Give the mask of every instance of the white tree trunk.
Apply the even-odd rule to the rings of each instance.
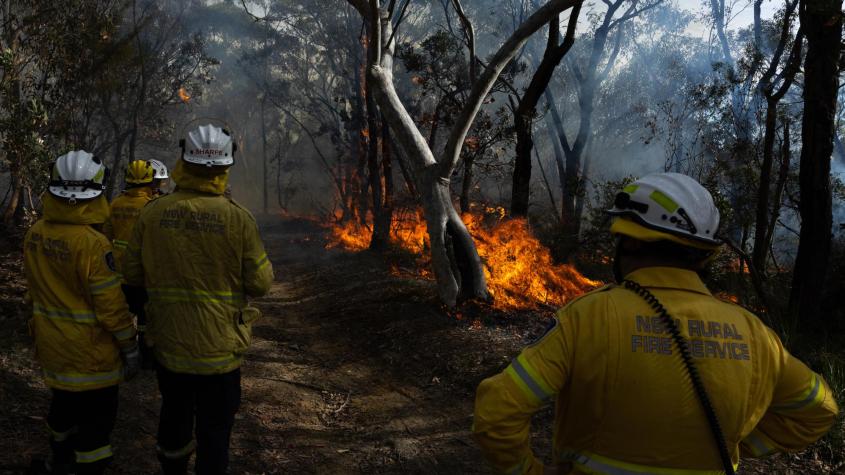
[[[532,34],[544,26],[553,16],[583,0],[551,0],[529,17],[498,50],[474,85],[467,104],[451,130],[446,148],[440,160],[436,160],[434,154],[397,94],[393,79],[393,27],[386,11],[380,7],[379,0],[347,0],[370,25],[371,45],[381,44],[379,49],[368,57],[368,73],[379,108],[390,124],[392,133],[404,153],[398,155],[412,171],[420,194],[431,244],[432,264],[441,301],[450,307],[465,299],[489,299],[483,265],[472,238],[451,201],[450,180],[466,136],[484,100],[503,69]]]

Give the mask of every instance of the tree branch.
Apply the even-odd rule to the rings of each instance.
[[[470,82],[475,83],[477,76],[477,67],[476,54],[475,35],[474,28],[472,23],[467,16],[464,10],[460,0],[452,0],[452,2],[461,22],[465,38],[469,52],[469,66]]]
[[[544,26],[552,16],[582,2],[582,0],[551,0],[523,22],[500,48],[492,58],[480,79],[475,83],[468,99],[467,104],[459,116],[450,134],[440,166],[439,174],[442,179],[449,179],[460,157],[460,150],[473,121],[481,107],[484,99],[505,67],[530,36]]]

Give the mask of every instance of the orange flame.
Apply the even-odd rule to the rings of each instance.
[[[187,104],[191,99],[190,95],[184,87],[180,87],[178,91],[178,95],[181,100],[185,103]]]
[[[536,308],[541,305],[560,306],[575,297],[602,284],[584,277],[571,265],[554,263],[549,250],[531,233],[525,219],[505,219],[505,210],[501,208],[487,208],[483,210],[464,214],[462,218],[476,243],[478,252],[484,263],[484,269],[489,291],[494,301],[494,307],[503,310],[523,310]],[[394,245],[418,256],[418,276],[431,279],[428,236],[425,222],[420,212],[396,216],[392,224],[390,237]],[[371,236],[371,228],[355,221],[331,226],[327,248],[341,248],[352,251],[368,249]],[[391,275],[403,275],[402,269],[392,266]]]
[[[494,299],[496,307],[505,310],[515,310],[535,308],[539,304],[553,306],[561,306],[571,299],[602,284],[584,277],[571,265],[554,263],[549,249],[531,234],[526,219],[501,219],[488,229],[477,214],[464,214],[464,220],[477,245],[478,251],[485,264],[485,273],[488,283],[488,288]],[[498,208],[499,216],[503,216],[505,210]]]

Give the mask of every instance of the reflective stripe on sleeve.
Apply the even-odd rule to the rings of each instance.
[[[236,367],[240,365],[242,358],[234,354],[217,357],[207,358],[186,358],[173,355],[159,349],[156,352],[156,356],[160,363],[170,370],[175,372],[198,373],[209,373]]]
[[[263,269],[268,266],[270,262],[268,257],[266,253],[264,253],[260,259],[256,262],[256,270],[259,271]]]
[[[648,474],[657,475],[724,475],[724,470],[706,470],[671,468],[648,466],[624,462],[584,451],[577,452],[570,450],[566,450],[561,453],[559,461],[569,462],[586,473],[593,473],[609,475],[644,475]],[[734,464],[734,470],[738,469],[738,464]]]
[[[33,305],[33,314],[47,318],[51,320],[70,321],[78,323],[91,324],[97,323],[96,314],[89,310],[76,310],[46,306],[37,303]]]
[[[82,452],[78,451],[75,452],[76,456],[76,463],[81,464],[90,464],[113,456],[113,453],[111,445],[107,445],[91,451]]]
[[[773,453],[777,452],[777,448],[771,445],[765,436],[755,430],[747,436],[742,441],[749,449],[753,456],[757,457],[761,457],[773,454]]]
[[[44,369],[43,374],[49,386],[72,387],[82,389],[93,386],[99,386],[101,387],[119,383],[122,378],[122,371],[119,369],[109,372],[89,373],[59,373]]]
[[[135,328],[132,325],[126,328],[112,333],[116,340],[124,340],[132,338],[135,336],[136,332]]]
[[[771,409],[778,411],[787,411],[803,409],[817,405],[823,401],[826,395],[826,391],[820,377],[814,373],[811,378],[807,387],[794,401],[771,406]]]
[[[524,356],[522,354],[515,358],[505,371],[528,396],[532,397],[540,402],[546,402],[554,395],[554,391],[546,385]]]
[[[93,295],[99,294],[109,289],[117,286],[121,284],[121,279],[119,275],[115,275],[109,278],[95,283],[88,287],[90,291]]]
[[[192,289],[174,288],[149,288],[147,291],[151,301],[170,303],[186,302],[191,303],[204,302],[227,303],[237,304],[244,301],[243,293],[239,292],[225,291],[209,291]]]
[[[128,241],[114,239],[113,241],[113,245],[115,248],[124,249],[128,247]]]
[[[165,458],[173,460],[185,458],[195,451],[196,445],[195,441],[191,440],[187,445],[181,448],[174,450],[165,450],[160,445],[156,445],[157,452]]]
[[[529,459],[524,459],[518,464],[508,469],[502,473],[506,475],[521,475],[525,473],[527,468],[526,466]]]

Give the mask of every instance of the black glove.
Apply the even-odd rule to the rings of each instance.
[[[144,311],[144,306],[148,299],[148,296],[145,288],[127,285],[123,284],[122,287],[130,312],[142,318]],[[143,324],[145,322],[139,322],[139,324]]]
[[[120,350],[124,365],[123,372],[125,381],[129,381],[135,377],[140,370],[141,360],[141,356],[137,343],[129,347]]]

